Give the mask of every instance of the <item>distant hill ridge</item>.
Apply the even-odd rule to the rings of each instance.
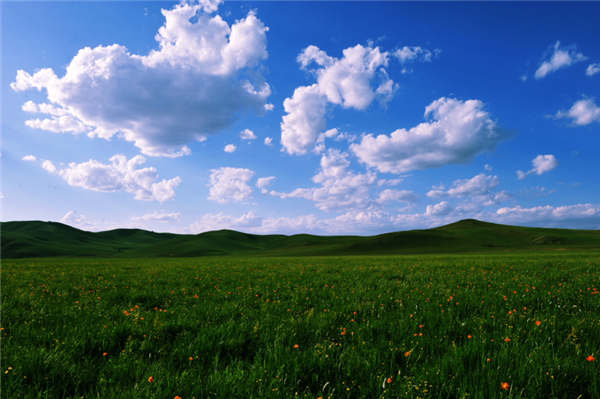
[[[496,224],[469,219],[436,228],[396,232],[370,236],[319,236],[306,234],[290,235],[257,235],[228,230],[211,231],[195,235],[187,234],[157,233],[139,229],[121,229],[99,232],[88,232],[57,222],[29,221],[0,222],[1,246],[1,258],[8,258],[70,256],[99,257],[183,257],[221,255],[260,256],[293,256],[446,253],[460,253],[534,249],[593,250],[600,250],[600,231],[522,227]]]

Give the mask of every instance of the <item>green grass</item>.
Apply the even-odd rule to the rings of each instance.
[[[303,234],[290,236],[278,235],[252,235],[229,230],[214,231],[195,235],[186,235],[152,232],[134,229],[121,229],[96,233],[82,231],[60,223],[32,221],[22,222],[5,222],[1,224],[2,258],[65,256],[112,257],[185,257],[229,255],[238,256],[301,256],[402,254],[439,253],[496,252],[500,250],[519,251],[600,249],[600,231],[535,228],[501,225],[472,220],[463,221],[433,229],[397,232],[368,237],[354,236],[318,236]]]
[[[2,398],[183,398],[549,398],[600,398],[600,360],[588,362],[586,356],[600,356],[600,252],[557,252],[553,253],[457,255],[249,258],[235,257],[106,259],[90,258],[3,259],[2,272]],[[501,390],[502,381],[511,384],[508,391]]]

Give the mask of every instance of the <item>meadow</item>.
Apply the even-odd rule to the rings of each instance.
[[[418,255],[327,257],[227,257],[128,259],[73,258],[2,259],[1,377],[3,398],[398,398],[600,398],[600,265],[600,252],[549,251],[460,255]]]

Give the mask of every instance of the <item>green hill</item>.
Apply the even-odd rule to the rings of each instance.
[[[56,222],[26,221],[4,222],[0,224],[2,258],[66,256],[113,257],[183,257],[217,255],[280,256],[438,253],[460,253],[517,250],[600,250],[600,231],[521,227],[495,224],[469,219],[432,229],[397,232],[371,236],[319,236],[303,234],[289,236],[281,235],[257,235],[228,230],[213,231],[195,235],[158,233],[137,229],[119,229],[95,233],[84,231]]]

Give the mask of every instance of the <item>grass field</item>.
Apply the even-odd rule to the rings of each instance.
[[[2,260],[2,398],[17,398],[316,398],[600,398],[600,355],[600,252],[556,252],[516,254],[275,258],[95,259],[62,258]]]

